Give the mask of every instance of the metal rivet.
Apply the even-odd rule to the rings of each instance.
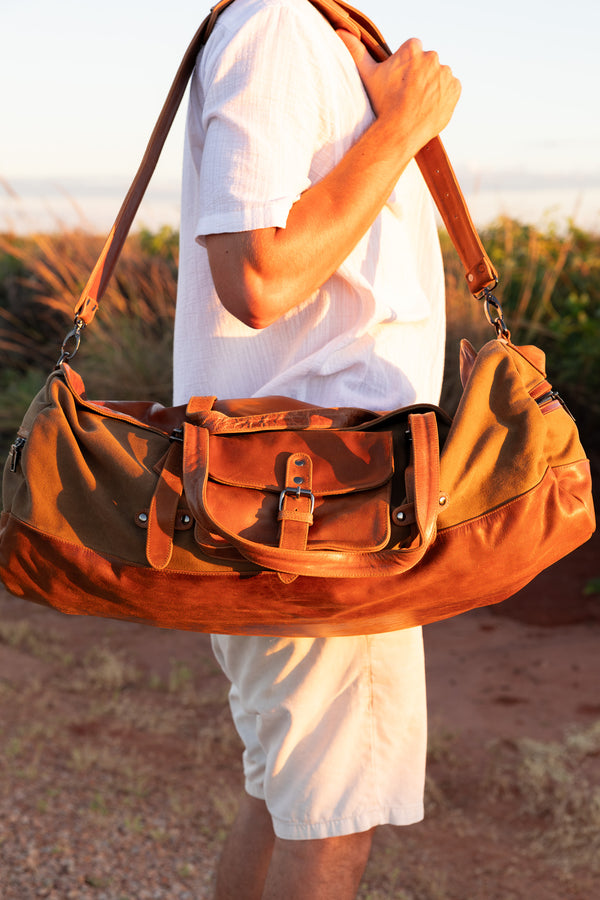
[[[142,512],[138,514],[138,520],[142,523],[147,523],[148,519],[148,515],[144,512]]]
[[[296,484],[302,484],[304,481],[303,477],[297,476],[293,478],[293,482]]]
[[[406,516],[405,512],[401,511],[396,511],[395,516],[398,521],[404,521],[406,517]]]
[[[442,494],[439,498],[439,505],[444,506],[447,502],[447,496],[443,495]]]
[[[191,522],[191,518],[188,514],[184,514],[181,516],[181,520],[182,524],[186,525],[190,523]]]

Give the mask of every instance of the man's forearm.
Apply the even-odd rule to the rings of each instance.
[[[362,44],[344,32],[343,38],[355,60],[366,87],[377,118],[357,142],[325,177],[306,191],[292,207],[285,228],[271,228],[239,233],[207,236],[207,247],[214,283],[222,303],[237,318],[254,328],[265,327],[308,298],[334,273],[372,224],[386,202],[403,170],[422,146],[445,126],[451,115],[460,93],[460,86],[447,67],[440,65],[436,54],[424,53],[418,41],[408,41],[387,61],[378,65],[368,55]]]
[[[252,327],[263,328],[309,297],[334,273],[369,228],[387,201],[400,175],[416,151],[410,144],[389,133],[390,125],[377,119],[331,172],[303,194],[291,209],[285,228],[269,228],[235,234],[211,235],[206,239],[215,286],[222,302],[231,313]]]

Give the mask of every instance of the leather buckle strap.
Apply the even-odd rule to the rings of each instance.
[[[297,551],[306,551],[309,529],[313,523],[313,515],[315,499],[311,489],[313,467],[311,457],[305,453],[294,453],[289,456],[286,464],[285,485],[280,494],[278,520],[280,525],[279,548]],[[284,583],[291,583],[297,576],[293,574],[279,572],[279,578]]]
[[[286,464],[285,485],[280,495],[278,520],[281,524],[279,542],[279,547],[294,550],[305,550],[307,545],[308,532],[313,523],[313,515],[315,500],[312,490],[312,476],[313,468],[312,461],[309,455],[305,453],[294,453],[289,456]]]
[[[146,556],[149,564],[155,569],[164,569],[170,562],[173,550],[173,536],[176,525],[179,504],[183,493],[182,471],[183,467],[183,445],[176,441],[171,444],[164,461],[148,511],[146,549]]]

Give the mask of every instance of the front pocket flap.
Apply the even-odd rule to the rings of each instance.
[[[317,431],[251,433],[236,435],[211,435],[209,441],[209,478],[222,484],[278,492],[284,486],[286,462],[291,453],[306,453],[311,457],[313,468],[312,492],[315,497],[372,489],[388,482],[393,474],[392,436],[390,432],[364,432],[323,430]]]
[[[307,549],[329,549],[373,552],[387,546],[390,534],[390,518],[389,514],[390,484],[344,496],[340,495],[318,498],[315,503],[313,524],[308,530]],[[269,491],[265,492],[209,481],[206,490],[206,510],[209,517],[196,524],[195,539],[208,555],[223,555],[220,551],[232,545],[229,539],[221,537],[210,524],[213,523],[230,534],[261,545],[277,546],[279,542],[278,495]]]

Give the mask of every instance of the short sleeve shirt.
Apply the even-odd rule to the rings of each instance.
[[[233,317],[220,303],[212,282],[204,240],[206,234],[245,231],[268,227],[285,228],[290,209],[301,194],[329,173],[373,121],[372,109],[351,56],[331,26],[307,0],[236,0],[221,16],[198,61],[191,85],[184,152],[179,280],[175,332],[174,375],[176,404],[186,402],[192,395],[217,394],[221,399],[281,394],[325,406],[354,405],[380,411],[415,402],[438,402],[444,351],[444,290],[440,248],[430,199],[415,162],[409,164],[380,215],[335,274],[318,291],[264,330],[253,330]]]

